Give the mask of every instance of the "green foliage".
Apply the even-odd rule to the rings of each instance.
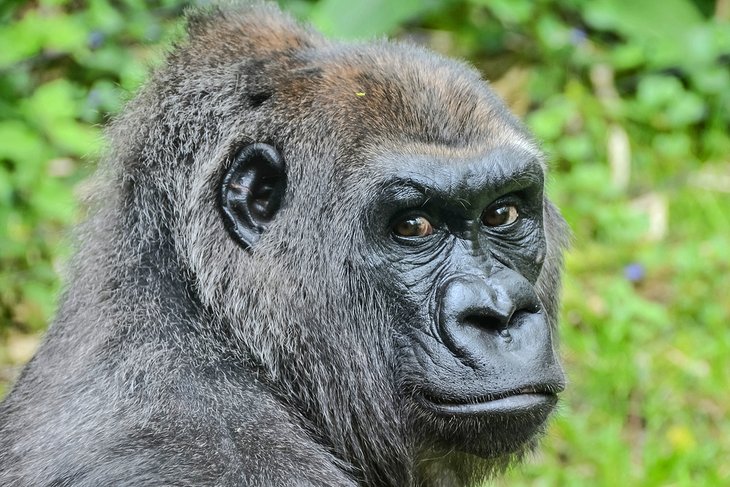
[[[323,33],[336,37],[357,39],[392,30],[404,21],[423,11],[425,2],[421,0],[402,0],[395,2],[388,0],[369,0],[357,2],[344,2],[340,0],[321,0],[310,9],[307,16],[310,21],[316,24]]]
[[[63,1],[43,1],[29,6],[20,4],[6,6],[1,16],[14,21],[0,25],[0,138],[0,320],[0,333],[13,329],[28,331],[43,329],[52,313],[57,292],[60,263],[68,256],[67,229],[75,221],[77,210],[75,189],[99,155],[102,147],[100,127],[110,113],[119,109],[123,97],[138,86],[145,74],[151,50],[143,46],[160,41],[170,22],[181,10],[179,2],[159,2],[155,4],[131,1],[111,3],[105,0],[93,0],[84,5]]]
[[[423,42],[447,54],[470,59],[525,119],[548,151],[553,169],[550,191],[574,230],[574,246],[568,258],[562,329],[563,351],[570,380],[562,411],[547,433],[540,455],[496,483],[500,485],[728,485],[730,448],[730,299],[730,69],[730,3],[726,0],[449,0],[407,1],[281,0],[285,7],[335,37],[366,38],[387,34]],[[169,21],[181,11],[180,1],[45,0],[25,5],[18,1],[0,9],[0,60],[0,330],[9,339],[45,327],[59,286],[55,271],[68,254],[63,233],[77,217],[75,189],[101,151],[99,127],[143,78],[146,66],[158,57],[148,46],[167,39],[175,29]],[[18,346],[0,347],[0,364],[26,360],[12,357]]]

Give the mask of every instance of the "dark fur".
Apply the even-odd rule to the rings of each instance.
[[[381,173],[372,161],[388,147],[452,156],[487,149],[508,140],[535,149],[530,137],[471,68],[412,46],[384,42],[346,45],[331,43],[265,5],[237,11],[219,10],[189,16],[189,39],[176,49],[109,131],[111,143],[95,191],[96,210],[81,231],[80,243],[56,319],[40,349],[0,408],[0,484],[4,486],[131,485],[442,485],[465,481],[490,464],[446,452],[430,452],[400,401],[393,345],[392,312],[367,273],[358,271],[367,264],[363,208]],[[288,167],[287,203],[252,252],[243,251],[224,231],[216,201],[217,187],[237,148],[255,140],[280,147]],[[548,235],[548,255],[537,285],[554,327],[564,230],[559,215],[548,205],[545,218]]]

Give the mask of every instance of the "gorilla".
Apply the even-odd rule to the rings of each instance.
[[[408,44],[384,41],[346,44],[330,41],[265,3],[241,7],[219,6],[188,13],[187,34],[108,130],[110,145],[94,183],[89,219],[78,231],[78,250],[70,265],[57,316],[36,356],[28,364],[0,408],[0,484],[4,486],[307,486],[408,486],[469,485],[501,471],[533,448],[566,382],[557,352],[556,322],[562,257],[567,231],[563,219],[544,194],[545,159],[532,137],[471,67]]]

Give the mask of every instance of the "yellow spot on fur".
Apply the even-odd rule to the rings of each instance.
[[[356,96],[361,97],[365,96],[367,94],[364,92],[355,92]]]

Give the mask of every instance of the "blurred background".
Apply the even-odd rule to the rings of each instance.
[[[334,37],[364,39],[385,35],[430,47],[446,55],[465,58],[478,67],[542,141],[553,166],[548,189],[574,230],[574,244],[567,261],[561,329],[569,388],[539,452],[493,485],[568,486],[730,486],[730,0],[281,0],[282,7]],[[69,230],[84,214],[79,198],[103,148],[102,127],[134,92],[180,32],[180,16],[188,2],[176,0],[48,0],[24,1],[2,0],[0,10],[0,398],[32,353],[53,314],[65,262],[71,253]]]

